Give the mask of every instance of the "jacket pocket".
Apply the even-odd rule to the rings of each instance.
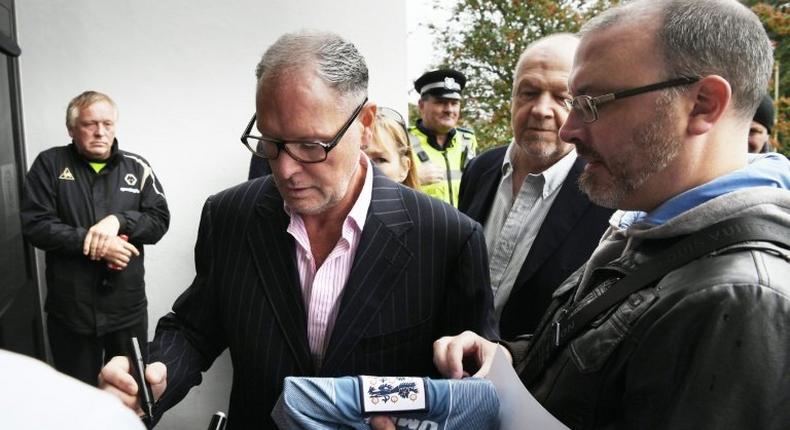
[[[631,295],[618,306],[605,313],[591,324],[592,328],[570,343],[571,358],[581,373],[590,373],[599,371],[607,362],[612,354],[627,335],[630,328],[650,307],[657,298],[651,289],[640,291]]]

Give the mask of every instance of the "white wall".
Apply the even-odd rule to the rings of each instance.
[[[105,92],[115,99],[120,112],[117,134],[121,147],[147,157],[165,188],[172,218],[170,230],[158,244],[146,248],[147,287],[152,335],[157,318],[167,312],[176,297],[188,286],[194,274],[192,252],[202,203],[208,195],[245,180],[250,155],[238,139],[254,109],[254,68],[266,47],[284,32],[307,28],[334,30],[354,42],[367,59],[371,78],[370,99],[406,113],[406,33],[405,1],[315,0],[25,0],[16,2],[22,88],[22,99],[28,166],[42,149],[69,142],[64,125],[65,107],[72,97],[89,88]],[[216,362],[203,381],[179,406],[168,413],[158,429],[191,429],[205,427],[214,410],[226,410],[231,371],[227,353]]]

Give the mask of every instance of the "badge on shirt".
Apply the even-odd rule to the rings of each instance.
[[[136,176],[130,173],[128,174],[126,174],[124,178],[125,182],[130,186],[135,186],[136,182],[137,184],[137,180]]]
[[[428,410],[428,402],[424,379],[415,377],[391,377],[369,376],[359,376],[359,388],[363,414],[403,412],[422,412]]]
[[[69,180],[74,181],[75,179],[70,170],[67,166],[64,169],[58,178],[58,179],[65,180]]]

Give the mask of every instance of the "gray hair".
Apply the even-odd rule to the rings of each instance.
[[[315,73],[331,88],[337,91],[342,97],[366,94],[369,80],[368,69],[364,58],[353,44],[333,33],[312,31],[301,31],[282,35],[266,50],[256,68],[256,76],[259,87],[263,81],[277,78],[283,74],[298,68],[310,66],[315,67]]]
[[[643,0],[610,9],[597,16],[584,25],[580,33],[583,37],[587,34],[602,30],[618,22],[660,18],[661,22],[657,38],[667,77],[719,75],[728,81],[732,89],[734,111],[742,118],[750,120],[767,88],[773,64],[773,54],[770,40],[757,16],[744,6],[733,0]]]
[[[77,119],[79,115],[80,110],[99,102],[105,102],[112,106],[115,113],[116,119],[118,114],[117,110],[117,106],[113,100],[107,95],[103,93],[89,90],[82,93],[72,99],[69,103],[66,110],[66,125],[68,130],[72,130],[76,124]]]

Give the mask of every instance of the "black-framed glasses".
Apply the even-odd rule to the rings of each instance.
[[[598,107],[603,104],[616,100],[658,90],[692,84],[700,80],[700,77],[680,77],[657,83],[621,91],[612,93],[609,93],[594,97],[586,95],[581,95],[564,100],[565,107],[570,111],[575,111],[581,114],[584,122],[589,123],[595,122],[598,118]]]
[[[250,134],[255,124],[256,118],[254,113],[241,137],[241,142],[255,155],[265,159],[276,159],[283,150],[295,160],[304,163],[317,163],[325,161],[329,153],[340,141],[362,110],[368,99],[366,98],[359,104],[350,117],[330,141],[326,142],[318,141],[287,141]]]

